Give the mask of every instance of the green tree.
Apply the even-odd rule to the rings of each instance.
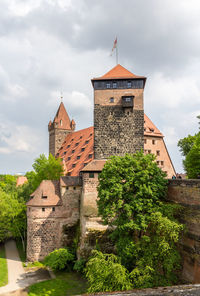
[[[189,135],[188,136],[184,138],[179,140],[178,145],[178,146],[180,149],[181,153],[185,158],[183,161],[183,165],[189,179],[190,178],[198,178],[200,175],[200,132],[199,132],[193,136]],[[199,119],[200,119],[200,115],[196,117]]]
[[[23,199],[19,198],[16,192],[7,193],[3,191],[0,188],[0,241],[4,241],[7,238],[12,237],[17,238],[21,238],[24,248],[25,249],[24,241],[26,228],[26,207]]]
[[[99,213],[105,223],[109,225],[113,228],[112,237],[116,244],[117,253],[121,258],[121,262],[131,273],[133,287],[150,287],[162,284],[174,283],[176,279],[173,272],[177,267],[180,259],[176,249],[176,245],[179,235],[183,228],[173,217],[173,213],[177,207],[166,203],[165,199],[167,184],[166,174],[158,167],[155,161],[155,156],[151,154],[145,155],[141,151],[133,155],[126,154],[125,157],[112,156],[106,163],[99,177],[98,195],[99,199],[97,200]]]
[[[89,286],[88,292],[90,293],[97,292],[102,291],[100,292],[112,291],[127,290],[131,288],[131,281],[130,283],[128,272],[125,267],[121,265],[119,258],[113,254],[104,254],[94,249],[92,256],[89,260],[86,265],[86,275],[90,288]]]

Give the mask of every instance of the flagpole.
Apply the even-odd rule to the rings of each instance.
[[[116,64],[118,64],[118,44],[116,44]]]

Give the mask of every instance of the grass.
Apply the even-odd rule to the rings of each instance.
[[[0,244],[0,287],[3,286],[5,286],[8,282],[8,276],[7,263],[5,253],[5,249],[3,244]]]
[[[81,294],[86,293],[87,287],[86,280],[82,278],[79,274],[73,272],[63,271],[58,271],[60,272],[55,272],[56,278],[51,280],[46,281],[39,283],[34,284],[29,287],[29,290],[28,295],[31,296],[48,296],[46,295],[55,296],[67,296]]]

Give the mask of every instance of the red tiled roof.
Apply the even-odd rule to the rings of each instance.
[[[146,81],[146,77],[142,76],[139,76],[132,73],[119,64],[117,65],[105,74],[103,76],[96,78],[91,79],[93,80],[110,79],[132,79],[130,78],[139,79],[145,79]]]
[[[43,180],[40,184],[38,188],[31,194],[31,199],[27,202],[27,206],[48,206],[61,205],[60,192],[59,181]],[[43,198],[43,196],[45,196],[48,198]]]
[[[55,127],[59,128],[64,129],[71,129],[72,124],[71,123],[69,117],[65,108],[63,102],[61,102],[55,117],[53,123],[53,124],[55,123],[58,125]],[[49,126],[53,125],[52,124],[51,120],[49,123]],[[75,124],[74,120],[73,119],[73,124]]]
[[[16,184],[16,187],[20,186],[29,181],[27,179],[25,176],[18,176]]]
[[[156,136],[163,137],[163,135],[159,130],[148,117],[145,113],[144,115],[144,136]]]
[[[65,174],[70,173],[71,176],[77,176],[86,163],[87,163],[94,159],[94,153],[93,149],[94,143],[93,127],[91,127],[71,133],[66,136],[65,140],[62,145],[58,152],[57,156],[61,157],[65,162],[66,169]]]
[[[71,176],[78,176],[81,171],[91,170],[90,163],[94,158],[94,130],[93,126],[88,128],[84,129],[71,133],[67,135],[61,147],[58,152],[57,156],[63,159],[65,171],[66,176],[68,174]],[[163,137],[162,133],[161,133],[148,117],[144,113],[144,135],[147,136],[159,137]],[[92,162],[94,164],[96,160]],[[84,149],[84,151],[81,150]],[[91,157],[88,156],[91,155]]]

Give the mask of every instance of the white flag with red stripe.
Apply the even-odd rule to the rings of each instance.
[[[117,36],[116,39],[114,40],[113,49],[112,47],[111,57],[113,53],[115,48],[117,47]]]

